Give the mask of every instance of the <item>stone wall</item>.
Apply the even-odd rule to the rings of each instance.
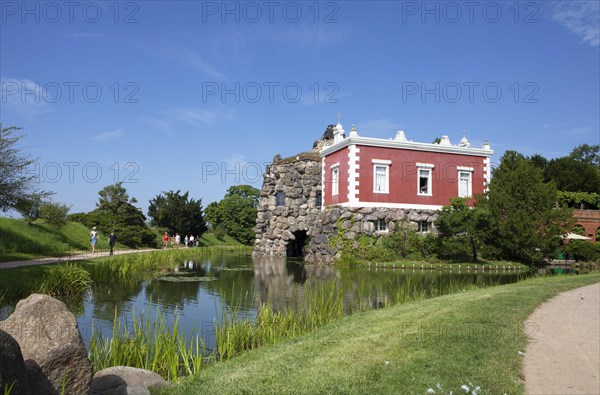
[[[348,239],[354,239],[362,234],[380,236],[387,233],[375,231],[376,220],[385,220],[388,232],[392,232],[401,221],[416,230],[420,221],[428,222],[433,231],[433,223],[437,217],[437,212],[432,210],[379,208],[351,208],[332,206],[323,210],[317,206],[317,194],[322,194],[321,175],[321,161],[317,152],[308,152],[284,159],[276,158],[266,171],[261,190],[255,230],[256,235],[253,256],[258,257],[272,256],[277,257],[286,257],[291,252],[302,252],[307,263],[330,264],[339,256],[337,248],[329,245],[329,238],[338,234],[338,225]],[[277,193],[283,193],[283,204],[277,205]],[[301,239],[305,234],[307,238],[305,242]]]
[[[315,153],[303,153],[298,156],[276,161],[269,167],[264,175],[263,185],[261,190],[255,230],[256,238],[253,256],[287,256],[288,245],[296,240],[295,232],[304,232],[308,233],[316,222],[321,210],[317,205],[317,194],[321,192],[321,164],[320,157]],[[284,205],[277,205],[277,193],[283,193],[284,199]]]
[[[437,210],[379,208],[367,207],[360,208],[348,207],[331,207],[320,213],[316,222],[309,232],[310,240],[305,255],[305,262],[310,263],[318,263],[329,264],[339,257],[338,250],[328,242],[331,236],[336,236],[341,232],[349,239],[354,240],[362,234],[379,237],[394,231],[395,227],[402,223],[417,231],[419,221],[428,222],[433,231],[433,223],[437,217]],[[376,223],[379,219],[387,223],[387,232],[376,232]]]

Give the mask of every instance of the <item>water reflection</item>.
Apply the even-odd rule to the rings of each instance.
[[[263,258],[254,260],[246,255],[221,254],[182,262],[179,266],[157,278],[96,286],[92,294],[86,298],[76,314],[84,341],[88,344],[91,333],[91,323],[106,336],[110,337],[115,313],[131,324],[132,315],[149,314],[153,316],[158,306],[171,321],[177,313],[181,332],[187,335],[202,333],[209,349],[214,347],[214,323],[222,320],[222,315],[231,311],[252,318],[261,303],[271,303],[274,309],[295,308],[301,303],[307,288],[323,283],[333,282],[336,288],[343,292],[345,308],[348,312],[380,307],[394,302],[400,293],[406,293],[432,296],[444,292],[450,286],[491,283],[505,283],[517,281],[519,275],[515,273],[464,272],[460,273],[446,271],[378,269],[374,268],[340,268],[328,266],[305,265],[300,262],[278,258]]]

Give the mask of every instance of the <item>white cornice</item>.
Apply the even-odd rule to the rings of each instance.
[[[440,205],[412,204],[402,203],[395,203],[373,202],[365,202],[361,201],[360,203],[356,203],[346,202],[338,204],[338,206],[347,207],[359,208],[366,207],[385,208],[402,209],[418,209],[435,210],[439,210],[444,206]]]
[[[493,155],[493,150],[489,150],[476,148],[452,146],[443,146],[436,144],[423,143],[406,141],[389,140],[376,138],[360,137],[348,137],[341,141],[330,146],[323,148],[319,153],[321,157],[328,155],[350,145],[358,145],[379,147],[411,150],[457,154],[464,155],[489,157]]]

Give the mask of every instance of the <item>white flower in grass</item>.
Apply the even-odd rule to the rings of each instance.
[[[384,361],[384,362],[386,366],[390,364],[390,361]]]
[[[436,384],[437,389],[441,390],[442,388],[441,384],[439,383]]]
[[[428,388],[430,389],[427,389],[426,393],[429,394],[435,394],[435,390],[434,392],[433,388]]]
[[[462,385],[461,388],[464,392],[468,393],[470,389],[471,388],[467,385]]]

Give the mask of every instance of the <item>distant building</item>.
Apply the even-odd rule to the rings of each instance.
[[[361,137],[354,125],[347,136],[338,118],[338,125],[329,125],[322,138],[314,144],[313,151],[282,159],[277,156],[265,172],[258,210],[254,256],[303,256],[308,263],[331,263],[339,252],[329,242],[329,237],[343,231],[346,238],[353,239],[362,234],[377,236],[391,231],[401,223],[423,233],[433,231],[438,210],[454,197],[470,198],[486,191],[491,177],[490,157],[494,154],[487,142],[480,148],[472,148],[465,135],[457,145],[452,145],[448,136],[443,136],[434,143],[421,143],[408,140],[403,131],[398,131],[393,139],[385,139]]]
[[[377,207],[438,210],[443,206],[449,204],[449,199],[455,197],[472,197],[485,191],[491,176],[490,156],[494,153],[486,142],[482,148],[472,148],[466,137],[463,137],[458,145],[452,145],[448,137],[443,135],[438,143],[420,143],[407,140],[403,131],[398,131],[394,139],[385,139],[360,137],[354,126],[346,138],[342,126],[339,122],[335,129],[333,143],[319,151],[322,158],[322,168],[324,205],[339,205],[343,207]]]

